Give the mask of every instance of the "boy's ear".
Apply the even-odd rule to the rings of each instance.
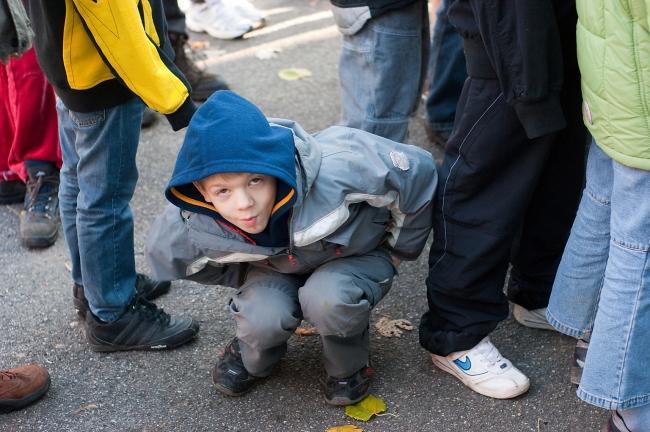
[[[192,182],[195,187],[203,197],[206,202],[210,202],[211,204],[211,200],[208,195],[207,192],[201,183],[202,182],[196,181],[194,181]]]

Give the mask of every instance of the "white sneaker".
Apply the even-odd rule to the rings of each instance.
[[[513,303],[513,309],[512,311],[514,319],[522,325],[527,327],[545,330],[556,330],[553,326],[549,324],[546,318],[546,308],[544,308],[529,310],[517,304]]]
[[[491,342],[487,336],[471,350],[453,353],[445,357],[432,354],[432,361],[438,368],[455,376],[459,379],[468,387],[478,393],[490,397],[500,399],[507,399],[516,397],[528,391],[530,384],[529,379],[508,360],[503,358],[495,346]]]
[[[265,13],[246,0],[208,0],[210,3],[221,2],[234,9],[234,11],[238,14],[240,18],[246,19],[252,22],[255,29],[262,27],[265,23]]]
[[[198,3],[191,2],[186,5],[186,27],[190,30],[196,32],[204,32],[217,39],[233,39],[241,37],[246,33],[252,30],[253,24],[250,20],[242,18],[236,13],[233,8],[226,5],[220,0],[216,0],[212,2]]]

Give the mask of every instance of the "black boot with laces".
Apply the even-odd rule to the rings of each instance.
[[[115,321],[108,323],[100,321],[91,313],[86,313],[86,336],[92,350],[103,352],[134,350],[149,350],[172,349],[184,344],[194,339],[198,332],[200,326],[193,319],[186,317],[172,317],[154,304],[146,300],[141,296],[136,296],[121,316]]]
[[[238,339],[234,338],[226,347],[219,357],[213,371],[213,383],[220,392],[229,396],[240,396],[248,392],[260,378],[249,374],[244,365],[241,356]]]
[[[51,246],[56,240],[60,223],[58,194],[59,186],[59,172],[54,163],[30,161],[26,161],[28,176],[24,206],[20,216],[20,236],[22,244],[29,248],[43,248]]]

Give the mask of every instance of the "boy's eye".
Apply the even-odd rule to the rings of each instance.
[[[255,185],[260,183],[264,180],[260,177],[256,177],[250,180],[250,185]]]
[[[225,189],[220,189],[215,191],[216,195],[223,195],[228,193],[229,191],[230,190],[223,188]]]

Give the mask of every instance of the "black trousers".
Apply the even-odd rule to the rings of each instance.
[[[584,180],[585,154],[588,136],[580,117],[579,76],[576,69],[561,98],[568,127],[560,132],[534,139],[528,139],[512,107],[505,102],[497,80],[470,78],[466,81],[459,102],[454,129],[447,144],[440,172],[433,226],[435,239],[430,252],[427,285],[429,311],[424,314],[420,326],[420,344],[429,351],[439,355],[472,348],[509,315],[508,302],[503,290],[506,273],[511,262],[513,270],[509,291],[510,299],[529,309],[542,308],[547,304],[556,270],[573,222]]]

